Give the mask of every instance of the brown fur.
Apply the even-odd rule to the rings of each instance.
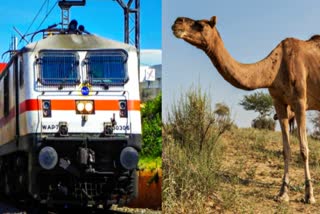
[[[233,59],[224,46],[223,42],[216,28],[216,24],[217,20],[215,16],[208,20],[200,20],[196,21],[189,18],[183,17],[177,18],[172,28],[174,35],[199,48],[205,52],[224,79],[234,86],[241,89],[248,90],[253,90],[259,88],[268,88],[269,92],[272,97],[281,128],[284,154],[284,173],[282,186],[278,198],[280,200],[289,201],[288,191],[289,177],[289,164],[291,153],[289,137],[289,123],[291,108],[294,114],[297,124],[298,136],[300,143],[300,151],[304,162],[305,180],[305,198],[306,202],[311,203],[315,202],[309,167],[308,145],[306,131],[306,110],[320,110],[320,36],[316,35],[305,41],[293,38],[288,38],[279,43],[277,47],[273,49],[269,55],[261,61],[251,64],[242,64]]]
[[[289,131],[292,135],[294,131],[294,126],[295,120],[294,116],[290,117],[289,118]],[[273,119],[276,120],[278,120],[278,118],[277,114],[274,114],[274,115]]]
[[[320,35],[313,35],[309,40],[309,41],[316,40],[320,40]]]

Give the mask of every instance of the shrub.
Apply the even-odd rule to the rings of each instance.
[[[216,192],[220,186],[219,172],[221,167],[221,159],[223,155],[224,147],[220,144],[216,143],[211,153],[207,153],[203,155],[199,155],[197,152],[193,152],[188,149],[182,147],[166,137],[164,137],[163,146],[163,154],[162,158],[163,164],[163,172],[162,195],[163,201],[162,206],[164,213],[190,213],[190,211],[197,213],[205,213],[205,200]]]
[[[311,122],[313,126],[313,130],[311,134],[311,136],[313,139],[320,140],[320,113],[318,112],[314,112],[311,116]]]
[[[263,117],[259,117],[255,119],[254,119],[251,124],[253,128],[261,129],[265,129],[274,131],[275,129],[276,122],[271,118]]]
[[[219,138],[232,124],[229,117],[215,117],[215,113],[211,106],[211,101],[206,93],[202,93],[201,88],[197,89],[191,89],[174,104],[168,117],[168,122],[163,125],[163,153],[162,157],[163,163],[163,211],[166,213],[185,213],[191,211],[195,213],[206,213],[206,209],[205,201],[214,194],[220,186],[219,175],[221,164],[221,160],[224,154],[224,147],[217,142]],[[213,200],[220,201],[219,196]]]
[[[205,148],[210,150],[209,148],[217,139],[222,133],[230,128],[232,123],[229,116],[215,117],[215,112],[211,106],[211,100],[207,94],[202,92],[200,88],[196,89],[191,89],[183,97],[182,95],[180,99],[177,103],[173,105],[171,115],[169,112],[168,118],[167,131],[172,135],[174,142],[179,144],[183,147],[200,152]]]
[[[230,108],[224,103],[216,103],[214,113],[219,117],[229,117],[230,115]]]
[[[140,153],[142,157],[161,157],[162,151],[162,140],[161,117],[161,110],[162,112],[161,103],[162,97],[160,93],[155,99],[147,101],[144,105],[141,110],[142,122],[142,137],[143,143],[141,153]]]

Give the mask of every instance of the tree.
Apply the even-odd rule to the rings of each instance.
[[[252,110],[259,113],[260,115],[258,116],[263,117],[268,116],[272,113],[273,109],[273,105],[271,96],[268,94],[261,92],[256,92],[256,93],[249,95],[245,95],[243,99],[244,100],[241,100],[239,104],[243,106],[245,110]]]
[[[239,104],[243,106],[245,110],[252,110],[259,113],[259,116],[255,119],[252,122],[251,126],[254,128],[263,129],[274,130],[275,128],[275,121],[271,118],[269,117],[270,115],[273,111],[273,106],[272,99],[270,95],[262,92],[256,92],[256,93],[249,95],[245,95],[243,99],[241,100]]]
[[[224,103],[216,103],[214,113],[219,117],[229,117],[230,115],[230,110],[228,106]]]

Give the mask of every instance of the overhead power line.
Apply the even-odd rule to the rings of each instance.
[[[28,28],[24,34],[21,38],[19,42],[20,43],[28,33],[34,23],[43,9],[45,5],[48,1],[49,0],[44,0],[43,4],[42,5],[37,13],[33,19],[31,23]]]
[[[44,22],[47,18],[58,3],[58,0],[57,0],[53,6],[51,8],[46,14],[44,18],[38,27],[36,31],[38,31],[41,27]]]

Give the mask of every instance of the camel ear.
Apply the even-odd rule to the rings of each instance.
[[[212,28],[213,27],[216,25],[217,20],[216,16],[212,16],[209,22],[209,24]]]

